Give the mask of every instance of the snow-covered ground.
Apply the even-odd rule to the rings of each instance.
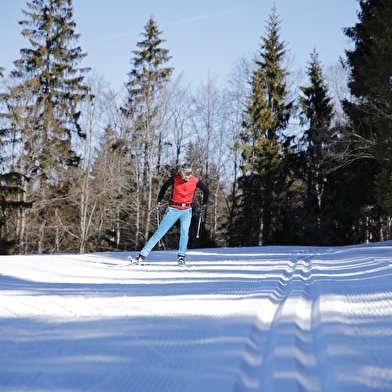
[[[186,261],[193,266],[187,269],[176,266],[175,251],[152,252],[146,260],[150,265],[140,267],[121,267],[129,253],[100,253],[81,255],[0,256],[0,391],[141,391],[161,392],[280,391],[284,392],[307,391],[392,391],[392,242],[343,247],[268,247],[189,250]]]

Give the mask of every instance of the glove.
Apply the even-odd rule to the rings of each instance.
[[[204,220],[206,211],[206,207],[207,207],[205,203],[204,205],[203,205],[200,207],[199,216],[202,220]]]
[[[156,203],[155,207],[156,211],[159,211],[161,206],[161,202],[160,201],[156,201]]]

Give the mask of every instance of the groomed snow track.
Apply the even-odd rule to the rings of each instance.
[[[264,391],[271,392],[339,392],[392,391],[392,242],[335,248],[264,247],[232,249],[206,249],[188,252],[187,260],[194,266],[184,270],[176,266],[176,252],[152,252],[146,267],[108,268],[124,264],[128,252],[81,255],[11,256],[0,257],[0,391],[67,391],[236,392]]]

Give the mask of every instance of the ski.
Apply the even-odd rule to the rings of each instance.
[[[135,266],[147,266],[151,264],[145,263],[139,263],[141,264],[133,263],[126,263],[128,264],[114,265],[109,265],[109,267],[117,267],[121,268],[119,267]]]
[[[137,267],[150,266],[153,264],[146,263],[142,263],[138,264],[134,263],[126,263],[128,264],[123,264],[117,265],[119,264],[112,265],[108,265],[109,268],[113,268],[118,267],[116,268],[131,267]],[[186,264],[184,265],[179,265],[177,266],[181,269],[185,269],[193,267],[191,266],[193,265]],[[169,265],[168,266],[169,268]]]
[[[129,267],[139,267],[155,265],[158,266],[163,266],[159,264],[142,263],[144,262],[138,263],[140,264],[136,263],[131,262],[124,264],[112,264],[107,266],[111,268],[118,267],[118,268]],[[183,268],[185,269],[190,268],[193,266],[189,264],[176,264],[178,265],[173,265],[182,269]],[[168,263],[167,267],[173,266]]]

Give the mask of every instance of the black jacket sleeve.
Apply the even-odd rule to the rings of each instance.
[[[157,202],[161,202],[167,190],[170,186],[173,186],[174,182],[174,181],[173,177],[170,177],[162,186],[160,190],[157,198]]]
[[[199,180],[197,184],[197,187],[203,192],[203,196],[202,205],[203,205],[207,204],[209,196],[209,190],[207,186],[200,180]]]

